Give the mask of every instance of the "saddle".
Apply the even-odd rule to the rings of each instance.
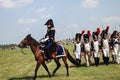
[[[46,45],[47,44],[41,44],[41,45],[43,52],[44,58],[51,59],[56,58],[57,51],[57,47],[58,43],[54,41],[53,43],[52,41],[52,45],[49,49],[45,49]]]

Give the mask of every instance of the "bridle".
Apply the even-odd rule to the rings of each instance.
[[[25,52],[24,52],[22,48],[20,49],[23,54],[29,54]]]
[[[20,48],[20,49],[23,54],[27,54],[27,53],[23,51],[23,48],[25,48],[26,46],[27,48],[27,45],[24,41],[24,39],[21,43],[24,45],[22,46],[24,47],[22,48]]]
[[[23,48],[26,47],[27,47],[27,45],[24,40],[21,42],[23,44]]]

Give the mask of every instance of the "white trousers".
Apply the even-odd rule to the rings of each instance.
[[[116,61],[119,65],[120,61],[120,48],[119,44],[115,44],[117,45],[114,45],[112,55],[113,55],[115,59],[115,63]]]
[[[105,57],[109,57],[109,48],[102,48],[103,52],[103,56]]]
[[[75,55],[76,59],[80,59],[80,51],[75,51]]]
[[[94,53],[94,58],[99,57],[100,57],[99,50],[95,50]]]
[[[90,53],[85,53],[85,56],[86,66],[90,66],[91,62],[90,57],[91,59],[91,57]]]

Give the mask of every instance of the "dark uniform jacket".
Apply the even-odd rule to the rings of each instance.
[[[51,40],[55,40],[55,28],[50,28],[52,29],[48,29],[46,34],[45,37],[47,37]]]

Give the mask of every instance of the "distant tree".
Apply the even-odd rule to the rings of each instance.
[[[0,48],[3,49],[5,49],[17,47],[17,44],[3,44],[5,45],[0,44]]]

